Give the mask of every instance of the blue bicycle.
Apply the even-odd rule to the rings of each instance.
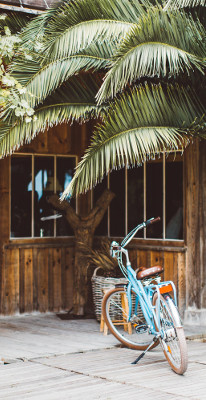
[[[176,288],[172,281],[161,282],[160,274],[164,269],[160,266],[155,266],[148,268],[142,268],[136,273],[132,267],[129,258],[128,252],[125,248],[139,230],[146,227],[151,224],[160,220],[160,217],[149,219],[136,227],[126,236],[120,244],[114,241],[111,244],[111,256],[117,258],[119,266],[124,276],[128,279],[128,283],[124,285],[117,285],[107,292],[103,298],[102,307],[103,318],[112,334],[123,344],[131,349],[144,350],[142,354],[133,362],[136,363],[144,356],[147,351],[155,347],[160,343],[166,358],[174,371],[178,374],[182,374],[186,371],[188,362],[187,351],[187,347],[184,332],[177,307]]]

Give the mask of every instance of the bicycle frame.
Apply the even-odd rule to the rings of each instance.
[[[133,269],[130,262],[129,258],[128,251],[124,248],[135,235],[138,230],[146,226],[153,221],[159,220],[159,218],[155,219],[153,218],[139,225],[135,228],[125,237],[120,245],[116,242],[112,242],[111,247],[111,255],[117,258],[119,266],[123,273],[128,279],[129,283],[128,283],[126,291],[128,300],[129,309],[128,322],[130,322],[132,315],[132,307],[131,292],[134,291],[137,296],[135,307],[135,314],[137,311],[139,303],[148,326],[149,332],[157,337],[163,334],[160,328],[160,298],[161,288],[165,286],[171,285],[174,297],[175,306],[177,306],[176,289],[174,284],[172,281],[168,281],[156,284],[148,284],[143,286],[142,282],[136,278],[136,273]],[[156,291],[158,296],[156,306],[153,306],[152,302],[153,296]],[[126,258],[126,269],[122,261],[122,254],[124,254]]]
[[[165,281],[160,284],[155,285],[155,284],[144,286],[140,280],[137,280],[135,271],[132,269],[131,265],[127,265],[128,276],[129,282],[127,286],[127,296],[128,300],[129,310],[128,323],[132,316],[132,308],[131,291],[133,290],[137,295],[137,301],[135,305],[135,313],[137,312],[138,304],[140,303],[141,308],[149,329],[149,333],[150,333],[156,336],[159,334],[160,330],[160,289],[162,286],[166,286],[170,284],[172,285],[174,294],[175,304],[176,306],[176,289],[174,283],[171,281]],[[158,295],[157,305],[154,307],[152,303],[153,296],[156,291]],[[155,311],[156,307],[157,314]]]

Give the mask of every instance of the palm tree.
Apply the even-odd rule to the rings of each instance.
[[[105,173],[124,166],[137,165],[164,150],[171,150],[186,146],[193,135],[204,135],[204,119],[203,115],[205,52],[205,29],[195,13],[193,17],[180,8],[177,0],[170,0],[164,9],[161,5],[153,5],[147,0],[78,0],[71,2],[67,0],[29,22],[19,35],[21,42],[18,54],[9,66],[10,73],[22,86],[26,92],[22,94],[20,101],[27,101],[31,109],[35,109],[35,115],[28,118],[18,116],[17,110],[8,102],[2,113],[0,131],[0,154],[5,155],[25,141],[31,140],[35,135],[53,125],[74,120],[84,121],[91,118],[101,118],[102,122],[97,127],[92,138],[90,146],[78,166],[73,179],[64,195],[84,192],[102,180]],[[75,275],[79,283],[79,277],[85,277],[83,270],[79,271],[80,259],[78,255]],[[77,314],[81,303],[77,301],[76,308]],[[24,56],[25,52],[30,54],[29,59]],[[85,286],[86,277],[80,285]],[[190,0],[185,0],[187,7]]]
[[[131,0],[76,0],[75,2],[63,1],[56,7],[30,21],[20,34],[22,50],[30,52],[32,59],[27,59],[19,53],[10,66],[10,72],[27,91],[23,96],[35,110],[35,116],[28,121],[15,115],[15,109],[8,103],[2,114],[0,153],[4,156],[25,140],[30,140],[39,132],[55,124],[68,121],[102,117],[103,123],[96,128],[90,147],[86,152],[65,195],[86,191],[100,181],[107,172],[125,165],[137,165],[159,152],[185,146],[192,135],[202,135],[204,131],[203,104],[203,81],[205,65],[205,28],[195,13],[193,17],[179,7],[190,5],[189,0],[182,2],[169,0],[164,8],[160,5],[153,5],[146,0],[139,2]]]

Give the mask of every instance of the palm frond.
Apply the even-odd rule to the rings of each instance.
[[[41,53],[55,59],[63,57],[67,54],[74,54],[88,46],[94,40],[98,37],[102,39],[105,37],[116,38],[126,34],[133,22],[137,22],[139,15],[145,14],[145,7],[148,2],[142,0],[143,5],[139,2],[132,2],[128,0],[121,1],[117,0],[76,0],[75,2],[69,1],[62,2],[57,8],[50,9],[42,15],[37,17],[27,26],[22,35],[22,39],[24,46],[34,49],[38,46]]]
[[[187,16],[185,13],[175,12],[165,12],[159,9],[148,10],[148,16],[140,19],[139,24],[132,27],[130,32],[117,52],[111,68],[106,75],[104,82],[97,96],[98,102],[110,97],[113,97],[127,85],[142,77],[157,77],[174,76],[183,71],[189,72],[196,68],[202,72],[205,65],[205,40],[206,32],[202,24],[198,21],[194,21],[191,16]]]
[[[97,70],[104,68],[109,64],[109,60],[95,56],[80,54],[80,55],[68,57],[64,59],[55,61],[42,67],[36,62],[36,74],[32,75],[32,71],[35,71],[35,65],[33,61],[29,61],[28,63],[23,63],[21,68],[19,62],[16,71],[14,65],[12,75],[26,88],[27,92],[25,95],[26,100],[32,108],[38,105],[55,90],[71,77],[82,71]],[[14,112],[9,103],[1,116],[6,115],[6,119],[10,114],[10,119]]]
[[[5,123],[1,123],[0,130],[0,157],[10,154],[25,142],[29,142],[40,132],[44,131],[52,126],[66,122],[72,123],[75,120],[82,122],[92,118],[98,118],[105,113],[105,106],[100,107],[95,104],[95,96],[97,88],[97,79],[95,79],[91,76],[86,76],[83,78],[76,77],[70,82],[65,83],[61,88],[58,88],[54,94],[48,98],[42,106],[35,110],[35,117],[31,118],[30,122],[23,121],[16,118],[10,126]]]
[[[75,73],[79,72],[78,71],[78,60],[83,60],[85,55],[85,62],[89,58],[91,62],[94,58],[94,68],[96,68],[96,61],[100,63],[100,68],[102,68],[101,63],[101,59],[109,64],[109,60],[113,57],[114,49],[117,45],[115,41],[111,42],[107,40],[104,40],[100,43],[96,41],[92,43],[84,50],[75,55],[77,58],[67,56],[63,59],[52,61],[48,58],[48,60],[43,60],[41,54],[34,52],[30,53],[32,59],[25,59],[24,55],[18,54],[10,65],[9,70],[13,77],[23,86],[27,85],[34,79],[41,74],[42,71],[47,71],[55,65],[59,66],[63,60],[63,63],[68,59],[68,63],[77,63],[77,68],[75,69]]]
[[[88,47],[90,44],[98,38],[101,40],[107,39],[114,40],[125,37],[133,24],[129,23],[120,21],[98,20],[93,20],[91,21],[85,21],[74,26],[72,26],[62,32],[61,35],[52,35],[51,39],[46,41],[42,48],[43,53],[51,59],[53,60],[58,59],[67,55],[72,55],[77,53]]]
[[[58,58],[64,56],[64,48],[68,47],[68,43],[75,42],[71,39],[76,38],[76,44],[71,45],[71,54],[78,52],[77,47],[82,48],[86,47],[92,40],[99,36],[103,37],[103,35],[112,35],[115,37],[130,26],[130,24],[138,21],[139,15],[145,13],[144,9],[140,3],[127,0],[122,1],[116,0],[77,0],[74,2],[70,2],[66,4],[62,13],[58,15],[58,18],[53,18],[48,25],[44,39],[46,48],[49,49],[49,54],[53,53],[53,56]],[[62,45],[58,50],[59,44]]]
[[[12,13],[6,14],[5,15],[5,19],[0,19],[0,30],[4,28],[4,26],[10,27],[9,28],[12,34],[15,34],[21,31],[26,25],[29,21],[30,20],[28,16],[26,15],[10,12]]]
[[[39,15],[30,21],[26,26],[21,35],[22,44],[27,48],[31,50],[33,50],[36,45],[41,42],[42,39],[45,33],[45,30],[47,26],[52,19],[53,18],[58,18],[59,13],[62,13],[62,9],[65,3],[65,0],[62,0],[52,7],[45,12]]]
[[[198,119],[203,115],[203,109],[193,92],[189,93],[183,88],[170,86],[163,90],[162,86],[150,86],[146,85],[134,89],[130,92],[121,96],[120,100],[116,100],[105,118],[103,124],[99,126],[94,134],[91,144],[80,163],[78,165],[74,176],[70,184],[63,194],[63,199],[68,195],[79,194],[85,192],[103,179],[103,176],[114,169],[142,164],[148,157],[152,157],[164,150],[173,150],[184,146],[188,143],[191,126],[196,117]]]
[[[165,5],[164,8],[164,10],[173,9],[178,9],[182,8],[191,7],[189,8],[200,6],[205,6],[206,2],[205,0],[168,0]]]

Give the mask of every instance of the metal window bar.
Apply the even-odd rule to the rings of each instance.
[[[54,192],[56,195],[57,191],[57,157],[55,154],[54,159]],[[56,218],[54,218],[54,237],[56,237],[56,231],[57,227],[56,225],[57,221],[56,223]],[[57,214],[55,210],[54,213],[55,216]]]
[[[163,240],[165,240],[166,234],[166,165],[165,152],[163,152],[163,216],[162,220],[163,226]]]
[[[34,172],[34,155],[31,156],[32,168],[31,172],[32,176],[32,202],[31,207],[32,205],[31,220],[31,237],[34,238],[35,231],[34,220],[34,205],[35,207],[34,202],[35,189]]]

